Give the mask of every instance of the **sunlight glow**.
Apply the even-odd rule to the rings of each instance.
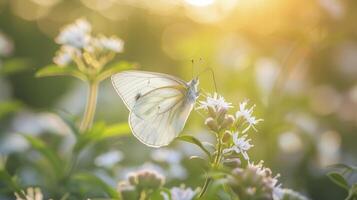
[[[200,6],[198,7],[207,6],[214,3],[215,0],[184,0],[189,4],[190,4],[194,6]]]

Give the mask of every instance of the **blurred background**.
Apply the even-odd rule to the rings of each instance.
[[[326,177],[329,165],[337,163],[357,164],[357,25],[357,2],[352,0],[157,0],[0,0],[0,31],[6,41],[0,41],[0,46],[6,50],[0,57],[0,107],[0,153],[11,173],[16,174],[24,185],[44,185],[39,172],[26,163],[36,163],[37,155],[29,150],[29,146],[18,132],[34,135],[52,143],[60,153],[65,153],[73,139],[68,129],[52,111],[63,110],[81,118],[88,90],[82,82],[69,78],[34,78],[35,71],[50,63],[59,46],[53,41],[63,26],[83,16],[91,22],[95,33],[118,36],[125,41],[125,51],[115,59],[139,63],[140,69],[171,74],[188,81],[192,78],[192,62],[196,75],[208,66],[214,70],[219,93],[235,105],[246,98],[256,105],[256,116],[265,120],[257,126],[258,133],[251,134],[255,147],[249,152],[252,161],[264,160],[266,166],[272,168],[273,172],[282,174],[280,180],[284,186],[301,192],[312,199],[337,200],[347,195]],[[198,163],[189,161],[189,156],[201,153],[195,146],[175,142],[163,151],[147,148],[131,136],[103,142],[88,152],[83,167],[92,171],[114,187],[118,181],[124,179],[125,173],[143,167],[155,168],[165,174],[169,185],[178,185],[183,182],[192,187],[201,186],[204,179],[196,175],[203,172]],[[128,112],[108,79],[100,87],[96,120],[111,123],[127,121]],[[209,132],[202,128],[203,122],[197,113],[193,113],[184,131],[207,141],[211,140]],[[214,93],[213,80],[208,72],[200,76],[202,90]]]

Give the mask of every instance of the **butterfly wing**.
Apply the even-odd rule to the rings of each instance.
[[[155,147],[159,147],[167,145],[181,132],[193,107],[193,103],[187,101],[182,88],[170,87],[164,87],[153,91],[140,99],[134,107],[129,117],[130,126],[134,135],[142,142],[149,146]]]
[[[157,147],[168,145],[182,130],[189,115],[193,107],[193,102],[187,101],[187,84],[183,81],[172,76],[157,73],[136,71],[129,71],[125,72],[119,73],[112,77],[112,81],[115,88],[119,95],[123,100],[130,111],[129,122],[131,129],[135,137],[148,146]]]
[[[161,87],[170,86],[183,86],[187,84],[185,82],[173,76],[168,75],[159,73],[138,71],[133,70],[121,72],[116,74],[111,77],[112,83],[115,89],[124,102],[128,109],[131,111],[137,100],[144,94],[148,92]]]

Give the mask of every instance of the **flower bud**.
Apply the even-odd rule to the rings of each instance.
[[[217,122],[212,118],[210,117],[205,120],[205,125],[207,125],[212,131],[217,132],[219,131],[219,128]]]
[[[132,173],[134,174],[130,174],[128,178],[129,183],[132,185],[137,185],[138,184],[138,180],[137,179],[136,174]]]
[[[123,181],[124,182],[119,182],[117,190],[119,193],[121,197],[121,199],[125,200],[134,199],[138,199],[138,195],[136,190],[135,192],[135,187],[130,184],[129,182]]]
[[[227,114],[227,109],[223,107],[220,107],[217,112],[217,120],[218,124],[221,124],[225,118],[226,112]]]
[[[233,125],[235,119],[233,115],[227,115],[223,121],[221,125],[221,128],[225,129]]]
[[[149,170],[144,170],[137,172],[130,175],[128,179],[130,184],[138,188],[143,189],[156,189],[160,187],[164,184],[165,180],[165,179],[162,175],[157,173],[157,172]]]
[[[222,138],[222,142],[225,143],[229,142],[232,136],[230,132],[228,131],[226,131],[222,134],[224,134]]]
[[[215,118],[216,118],[216,109],[212,106],[208,106],[208,113],[210,117]]]
[[[233,169],[237,168],[241,166],[241,160],[238,158],[230,158],[232,159],[228,159],[224,160],[224,163],[223,164],[228,167]]]

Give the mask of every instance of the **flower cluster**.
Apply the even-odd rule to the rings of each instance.
[[[56,38],[56,42],[61,45],[62,45],[60,49],[56,54],[53,60],[56,65],[64,67],[74,62],[81,71],[88,73],[99,72],[103,67],[107,63],[112,60],[116,53],[120,53],[123,51],[124,43],[122,40],[114,36],[108,37],[101,35],[97,36],[93,36],[91,33],[92,29],[91,25],[87,20],[83,19],[77,19],[74,23],[66,26],[63,29]]]
[[[205,101],[200,101],[200,105],[196,109],[202,109],[206,111],[208,116],[205,121],[206,126],[212,131],[218,134],[218,138],[219,136],[225,144],[224,145],[223,154],[227,154],[233,152],[237,153],[242,155],[245,160],[250,160],[247,151],[254,145],[250,144],[251,139],[247,139],[247,131],[252,128],[256,131],[255,125],[264,120],[258,119],[254,116],[253,117],[253,112],[255,105],[250,108],[247,108],[247,101],[243,101],[243,102],[239,104],[239,110],[233,115],[228,113],[229,109],[233,108],[232,104],[226,101],[223,96],[214,93],[213,95],[208,95]]]
[[[190,188],[183,185],[180,187],[172,187],[171,189],[163,188],[165,181],[165,177],[161,174],[153,170],[145,169],[133,172],[128,175],[128,181],[123,181],[118,184],[118,190],[123,200],[136,199],[153,199],[155,195],[159,194],[164,200],[192,200],[196,196],[198,191]]]
[[[262,161],[255,165],[251,163],[244,168],[237,167],[232,170],[231,176],[228,177],[228,183],[234,192],[239,198],[248,200],[253,199],[272,200],[279,199],[281,198],[276,198],[276,190],[280,190],[280,185],[277,185],[279,174],[273,177],[270,169],[263,166],[263,162]]]
[[[128,180],[120,182],[118,186],[118,190],[124,200],[127,199],[138,199],[138,197],[143,196],[148,196],[154,191],[162,187],[165,182],[165,177],[157,172],[152,170],[148,170],[144,169],[139,171],[130,173],[128,176]]]
[[[128,180],[131,185],[134,186],[140,190],[145,189],[156,189],[160,187],[164,184],[165,180],[165,177],[158,173],[154,171],[150,170],[142,170],[137,172],[129,174]]]
[[[205,120],[205,124],[210,130],[214,132],[217,139],[217,142],[214,154],[215,156],[211,164],[214,170],[227,169],[228,173],[225,181],[235,195],[240,199],[251,200],[255,199],[260,200],[267,200],[302,199],[291,195],[286,189],[282,189],[278,183],[277,178],[281,175],[272,176],[271,170],[263,166],[263,160],[257,164],[251,163],[247,152],[253,147],[248,136],[248,131],[252,129],[257,131],[255,126],[264,119],[257,119],[253,114],[255,105],[248,107],[248,101],[244,101],[239,104],[239,110],[233,115],[229,113],[229,109],[233,108],[232,104],[225,101],[224,97],[216,94],[208,95],[205,101],[200,101],[198,108],[206,111],[207,116]],[[209,183],[212,178],[207,178],[199,197],[203,197]],[[233,153],[240,155],[245,159],[247,164],[243,165],[240,159],[232,154]]]
[[[211,130],[217,134],[231,126],[235,120],[233,115],[228,115],[227,113],[228,109],[232,107],[231,103],[226,102],[224,98],[216,93],[212,94],[214,95],[208,95],[205,101],[200,101],[200,105],[196,108],[198,109],[202,109],[208,112],[208,116],[205,121],[205,123],[209,128]]]

